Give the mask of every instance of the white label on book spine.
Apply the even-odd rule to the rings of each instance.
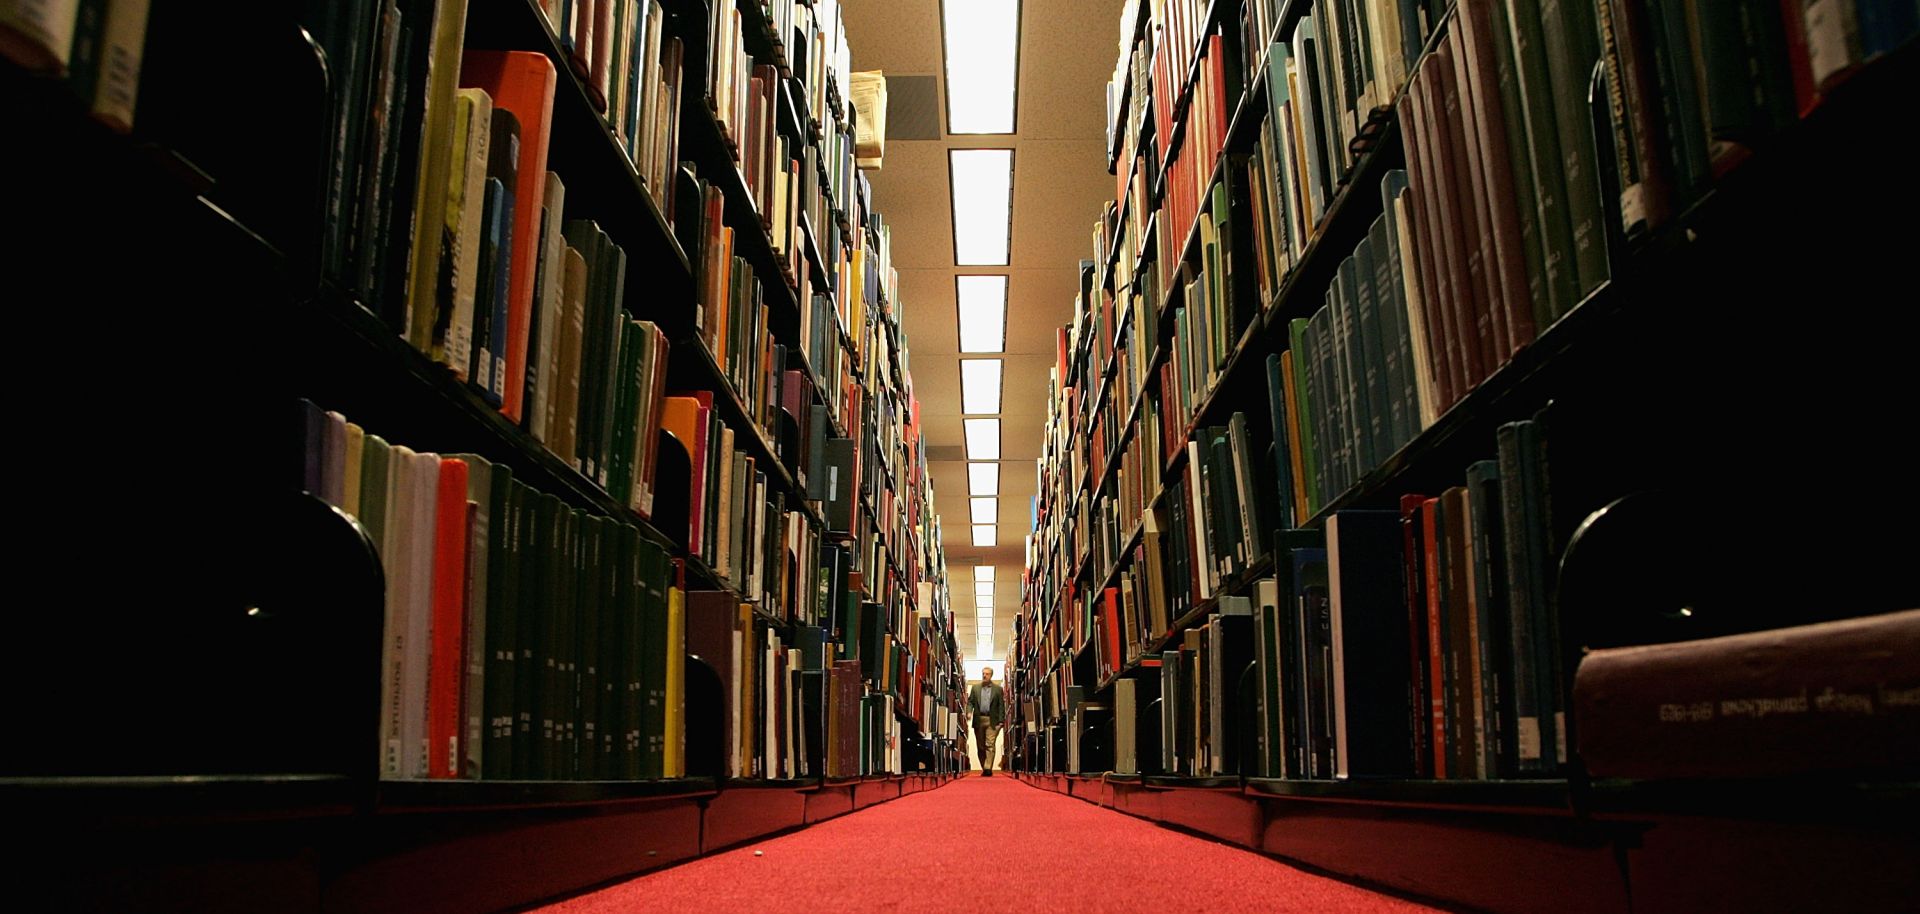
[[[1646,221],[1646,188],[1644,184],[1636,184],[1623,191],[1621,195],[1622,217],[1622,226],[1631,226]]]
[[[1541,758],[1541,741],[1538,717],[1523,716],[1517,718],[1517,745],[1519,756],[1522,760],[1537,760]]]
[[[1852,4],[1847,0],[1815,0],[1807,4],[1805,26],[1812,80],[1817,84],[1825,80],[1828,76],[1845,68],[1852,62],[1849,20],[1853,15]]]

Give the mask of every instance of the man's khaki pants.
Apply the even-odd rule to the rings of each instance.
[[[995,753],[998,728],[991,725],[982,723],[974,726],[975,743],[981,765],[983,770],[995,768]]]

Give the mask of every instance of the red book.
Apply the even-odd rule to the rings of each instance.
[[[1439,576],[1437,510],[1438,498],[1427,498],[1421,504],[1420,517],[1426,597],[1428,693],[1431,718],[1429,730],[1432,755],[1432,778],[1443,779],[1447,777],[1448,745],[1445,708],[1446,683],[1444,650],[1445,640],[1441,607],[1442,583]]]
[[[1437,156],[1438,176],[1445,183],[1440,210],[1450,239],[1456,243],[1456,327],[1469,373],[1469,388],[1485,380],[1500,364],[1493,340],[1505,337],[1504,326],[1496,327],[1492,319],[1496,304],[1489,279],[1491,239],[1479,231],[1481,208],[1474,177],[1476,159],[1465,135],[1465,115],[1455,65],[1460,56],[1458,32],[1449,32],[1428,59],[1433,69],[1433,111],[1437,116],[1431,123],[1438,136]]]
[[[670,433],[685,448],[691,464],[689,487],[688,550],[699,555],[704,547],[706,466],[713,393],[708,390],[672,394],[663,400],[661,430]]]
[[[1484,264],[1494,296],[1494,324],[1505,330],[1504,337],[1495,340],[1501,362],[1534,340],[1536,331],[1520,217],[1512,191],[1514,171],[1507,140],[1509,113],[1504,110],[1493,42],[1505,39],[1494,32],[1491,9],[1482,3],[1459,6],[1455,21],[1460,43],[1457,72],[1464,74],[1462,111],[1471,111],[1473,132],[1468,138],[1469,149],[1477,149],[1480,200],[1490,261]]]
[[[1796,110],[1801,117],[1806,117],[1819,102],[1819,94],[1813,80],[1802,0],[1781,0],[1780,4],[1788,55],[1788,64],[1791,71],[1796,101]]]
[[[603,113],[608,108],[613,46],[617,25],[615,21],[615,3],[603,0],[595,4],[591,54],[589,66],[590,98]]]
[[[1413,494],[1401,496],[1400,506],[1403,537],[1404,595],[1408,616],[1410,653],[1409,659],[1413,692],[1411,705],[1415,777],[1434,777],[1430,721],[1430,676],[1428,668],[1428,625],[1426,609],[1425,527],[1421,510],[1426,501],[1425,496]]]
[[[507,379],[501,412],[517,422],[521,419],[536,263],[539,251],[539,220],[544,198],[550,128],[552,120],[557,73],[545,54],[517,51],[469,51],[462,57],[461,86],[484,89],[493,98],[495,106],[512,112],[521,124],[521,156],[515,192],[505,352]]]
[[[1578,748],[1583,764],[1596,776],[1655,779],[1801,777],[1820,772],[1880,772],[1905,780],[1920,763],[1920,705],[1914,701],[1920,677],[1920,609],[1676,643],[1596,649],[1580,663],[1573,686],[1573,711],[1579,723]]]
[[[583,80],[589,78],[595,27],[597,21],[596,0],[563,0],[573,4],[573,8],[570,23],[573,34],[568,56],[570,68]]]
[[[432,627],[427,696],[428,774],[433,779],[450,779],[458,776],[461,757],[462,690],[465,665],[465,628],[468,592],[468,465],[462,460],[444,459],[439,463],[433,564]]]

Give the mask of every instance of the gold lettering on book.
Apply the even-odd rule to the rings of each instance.
[[[1806,714],[1810,707],[1810,701],[1804,690],[1798,696],[1724,699],[1719,702],[1720,715],[1727,717],[1744,717],[1758,719],[1777,714]]]
[[[1909,708],[1920,707],[1920,686],[1903,687],[1882,685],[1879,690],[1880,703],[1883,708]]]
[[[1874,711],[1873,696],[1869,694],[1840,692],[1829,686],[1814,698],[1815,709],[1822,713],[1865,715],[1872,715]]]
[[[1663,723],[1695,723],[1711,721],[1714,717],[1714,706],[1712,702],[1697,702],[1693,703],[1664,703],[1659,706],[1659,720]]]

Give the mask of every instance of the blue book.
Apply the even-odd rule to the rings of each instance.
[[[469,371],[470,382],[491,405],[500,406],[500,399],[491,382],[494,363],[496,312],[492,305],[505,294],[502,271],[508,258],[504,256],[503,235],[506,221],[502,218],[503,199],[511,196],[505,185],[495,177],[486,180],[483,201],[482,232],[479,256],[476,302],[490,305],[475,308]]]

